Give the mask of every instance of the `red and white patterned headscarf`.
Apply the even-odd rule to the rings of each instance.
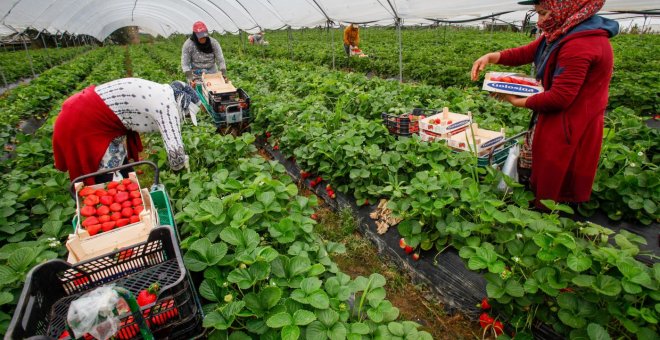
[[[543,8],[551,11],[548,17],[537,24],[543,31],[548,42],[552,42],[564,34],[571,29],[595,14],[603,7],[605,0],[541,0],[539,5]]]

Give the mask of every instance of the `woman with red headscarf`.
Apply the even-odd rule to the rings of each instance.
[[[490,63],[512,66],[534,63],[536,79],[541,81],[546,91],[526,98],[509,95],[498,96],[516,107],[525,107],[533,110],[530,133],[522,149],[531,148],[531,171],[530,186],[535,194],[537,206],[541,207],[539,200],[546,199],[568,203],[587,202],[590,197],[600,155],[604,121],[604,114],[608,100],[608,89],[613,69],[613,53],[609,39],[618,33],[618,22],[595,15],[603,6],[605,0],[538,0],[518,2],[520,4],[533,4],[539,17],[537,25],[544,32],[539,38],[525,46],[487,54],[474,61],[471,73],[472,79],[477,80],[480,72]]]

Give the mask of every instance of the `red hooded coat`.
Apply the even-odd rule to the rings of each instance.
[[[608,102],[608,89],[613,69],[613,54],[609,39],[615,32],[597,27],[605,20],[597,16],[585,22],[581,29],[560,38],[550,53],[541,77],[546,92],[529,97],[525,105],[539,114],[535,128],[532,149],[532,168],[531,185],[537,200],[550,199],[560,202],[584,202],[589,200],[601,150],[605,110]],[[513,66],[527,64],[536,60],[537,64],[545,42],[543,36],[528,45],[503,51],[498,63]]]

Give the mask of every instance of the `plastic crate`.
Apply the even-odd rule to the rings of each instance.
[[[412,112],[400,115],[394,115],[383,112],[381,115],[384,124],[390,133],[399,136],[409,136],[419,133],[419,120],[424,117],[420,116],[432,115],[437,113],[437,111],[428,109],[415,108]]]
[[[106,254],[93,259],[72,265],[61,260],[52,260],[35,267],[29,272],[14,314],[4,339],[34,339],[46,337],[57,339],[65,329],[66,317],[70,303],[82,295],[102,285],[111,284],[126,288],[135,295],[155,282],[160,282],[161,288],[158,299],[154,304],[141,307],[141,312],[145,319],[150,320],[150,329],[157,339],[177,339],[194,336],[202,328],[195,326],[203,315],[194,288],[184,266],[183,261],[174,233],[170,227],[159,227],[152,230],[147,241]],[[130,328],[138,326],[133,322],[129,322],[130,313],[121,317],[122,326],[118,333],[124,339],[141,339],[139,332],[133,336]],[[160,315],[168,315],[169,319],[161,324],[153,322]]]

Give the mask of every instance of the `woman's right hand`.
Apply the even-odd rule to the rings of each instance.
[[[478,80],[480,72],[484,70],[487,65],[490,64],[497,63],[500,58],[500,52],[492,52],[494,53],[489,53],[482,56],[476,60],[473,64],[471,72],[471,79],[474,81]]]

